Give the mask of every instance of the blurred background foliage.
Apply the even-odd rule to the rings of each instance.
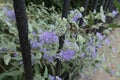
[[[50,8],[50,7],[54,6],[57,11],[62,11],[63,0],[26,0],[26,3],[27,5],[32,2],[33,3],[37,5],[43,4],[41,3],[44,2],[46,7]],[[70,5],[69,9],[76,9],[80,8],[80,7],[85,5],[85,0],[70,0]],[[89,0],[89,3],[88,10],[92,10],[94,6],[93,4],[95,4],[95,1],[91,0]],[[102,0],[101,0],[98,5],[100,5],[98,7],[100,7],[101,2],[102,4]],[[98,9],[99,9],[100,8],[98,8]]]

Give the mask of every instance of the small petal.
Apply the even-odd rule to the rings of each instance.
[[[115,71],[112,69],[110,72],[110,73],[112,76],[115,75]]]
[[[80,56],[81,58],[85,56],[85,53],[82,53]]]
[[[49,76],[50,80],[55,80],[55,77],[50,75]]]
[[[73,17],[72,20],[76,22],[77,22],[79,18],[82,18],[82,13],[78,12],[80,13],[76,13]]]
[[[117,49],[116,48],[112,48],[113,53],[116,53]]]
[[[112,12],[113,17],[114,15],[115,17],[118,13],[118,11],[114,10]]]
[[[110,45],[110,40],[109,39],[105,39],[105,43],[108,45]]]
[[[92,58],[96,59],[95,58],[97,57],[97,54],[96,53],[92,53]]]
[[[96,34],[98,39],[99,40],[103,40],[104,38],[102,34],[97,32]]]
[[[39,47],[39,43],[36,41],[31,41],[30,44],[31,42],[31,46],[34,50],[35,49]]]

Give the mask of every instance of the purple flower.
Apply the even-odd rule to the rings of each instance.
[[[88,52],[92,53],[91,54],[91,57],[94,58],[98,57],[97,56],[97,51],[95,46],[89,46],[88,48]]]
[[[73,17],[72,20],[76,22],[77,22],[79,18],[82,18],[82,14],[79,12],[80,13],[76,13]]]
[[[91,53],[92,58],[96,58],[97,56],[96,48],[94,46],[91,50],[92,54]]]
[[[94,44],[94,40],[91,35],[88,39],[88,42],[85,44],[88,46],[93,46]]]
[[[104,39],[103,35],[100,33],[98,32],[96,33],[97,37],[100,41]]]
[[[7,51],[8,49],[4,47],[0,49],[2,51]]]
[[[98,56],[97,55],[96,53],[92,53],[91,57],[92,55],[92,59],[93,57],[94,59]]]
[[[80,77],[85,80],[89,80],[89,76],[85,75],[81,73],[80,72]]]
[[[89,76],[85,76],[84,80],[89,80]]]
[[[15,50],[13,57],[18,57],[18,54]]]
[[[112,48],[113,53],[116,53],[116,48]]]
[[[49,76],[50,80],[55,80],[55,77],[50,75]]]
[[[110,73],[112,76],[115,75],[115,71],[112,69],[110,72]]]
[[[7,10],[6,15],[10,20],[16,20],[14,10]]]
[[[40,36],[39,38],[41,43],[44,44],[52,44],[58,42],[58,37],[54,32],[50,32],[46,31],[47,32],[43,32]]]
[[[39,43],[36,41],[31,41],[30,44],[31,42],[31,46],[34,50],[35,49],[39,47]]]
[[[92,38],[90,36],[89,38],[89,42],[87,42],[88,49],[87,47],[87,49],[90,54],[91,52],[91,57],[94,58],[98,57],[97,56],[97,48],[101,47],[103,45],[98,44],[100,45],[96,45],[92,44],[94,43]]]
[[[105,39],[105,43],[108,45],[110,45],[110,40],[109,39]]]
[[[49,75],[50,80],[58,80],[62,80],[60,77],[56,76],[56,79],[55,78],[55,76],[53,76]]]
[[[93,38],[91,37],[89,37],[89,43],[87,43],[88,45],[93,44]]]
[[[47,53],[44,53],[43,58],[47,59],[50,63],[51,62],[54,60],[54,56],[51,55]]]
[[[82,27],[86,27],[84,26],[86,25],[84,21],[82,24]]]
[[[80,73],[80,77],[83,78],[86,76],[82,73]]]
[[[114,10],[112,12],[113,17],[114,15],[115,17],[118,13],[118,11]]]
[[[97,48],[101,48],[102,46],[102,44],[97,44]]]
[[[80,56],[81,58],[85,56],[85,53],[82,53]]]
[[[22,65],[23,63],[23,61],[20,61],[19,64]]]
[[[6,51],[8,51],[8,49],[4,47],[2,48],[0,48],[0,54],[1,54]]]
[[[75,51],[73,50],[68,49],[65,51],[62,50],[59,54],[62,59],[68,61],[71,59],[73,59],[71,58],[75,55]]]
[[[31,32],[33,33],[31,34],[36,35],[36,32],[34,31]]]

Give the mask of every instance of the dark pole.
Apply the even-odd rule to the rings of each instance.
[[[110,3],[110,0],[107,0],[104,8],[105,10],[106,12]]]
[[[63,0],[64,4],[63,3],[63,8],[62,19],[63,17],[66,18],[68,17],[68,13],[69,9],[70,0]]]
[[[115,6],[114,5],[112,2],[112,0],[110,0],[110,2],[108,6],[110,13],[111,11],[111,7]]]
[[[83,17],[86,15],[89,3],[89,0],[85,0],[84,9],[86,10],[82,13]],[[83,22],[83,18],[80,18],[79,21],[79,26],[82,26]]]
[[[95,9],[93,11],[97,9],[98,4],[99,0],[96,0],[95,3],[95,5],[93,9]]]
[[[86,10],[82,13],[84,18],[85,14],[86,15],[89,3],[89,0],[85,0],[84,9]],[[79,26],[82,26],[83,22],[83,18],[80,18],[79,21]]]
[[[62,18],[67,18],[68,14],[69,7],[68,9],[70,1],[71,0],[63,0],[64,4],[63,5],[63,9]],[[65,33],[64,35],[59,37],[59,49],[57,53],[59,54],[61,49],[63,48],[65,37]],[[61,67],[62,65],[60,60],[58,59],[57,58],[56,69],[56,76],[60,76]]]
[[[102,1],[102,5],[104,8],[105,0]]]
[[[84,7],[85,9],[84,13],[83,11],[83,16],[85,16],[86,15],[89,3],[89,0],[86,0],[85,3]]]
[[[31,59],[30,48],[30,44],[28,38],[28,24],[26,12],[25,0],[13,0],[13,2],[15,13],[17,25],[18,33],[19,35],[20,45],[22,53],[24,68],[25,72],[26,80],[32,80],[32,70]]]

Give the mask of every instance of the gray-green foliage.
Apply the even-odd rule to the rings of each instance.
[[[36,5],[31,3],[27,8],[28,21],[29,27],[29,40],[32,41],[36,40],[39,41],[39,38],[42,33],[43,32],[47,31],[54,32],[58,35],[56,36],[61,36],[65,33],[65,43],[63,49],[62,48],[63,51],[69,49],[74,50],[76,53],[72,58],[70,61],[64,61],[63,59],[62,64],[63,66],[60,73],[62,76],[63,80],[65,76],[63,74],[69,73],[69,80],[72,80],[77,76],[82,73],[83,74],[90,75],[93,70],[93,69],[97,68],[97,64],[100,63],[103,57],[95,51],[96,53],[95,58],[91,57],[92,53],[88,50],[90,49],[94,51],[94,48],[100,44],[100,45],[104,44],[104,42],[98,39],[98,38],[95,33],[90,33],[86,34],[86,31],[82,28],[81,27],[83,26],[78,26],[78,23],[77,23],[71,19],[74,15],[75,14],[70,14],[67,19],[61,18],[61,14],[60,14],[55,11],[55,7],[47,8],[44,6],[44,2],[42,5]],[[19,41],[18,34],[15,21],[11,20],[5,20],[7,19],[6,12],[3,8],[10,8],[8,7],[4,7],[4,6],[0,8],[0,49],[5,48],[5,50],[6,51],[0,50],[0,60],[4,61],[0,64],[5,68],[5,71],[3,70],[0,71],[1,75],[0,74],[0,79],[5,79],[5,80],[9,78],[9,80],[24,80],[24,75],[22,59],[19,45]],[[43,55],[46,54],[42,51],[40,51],[39,47],[35,49],[31,49],[33,71],[34,73],[34,80],[45,80],[45,77],[49,79],[49,75],[55,75],[55,67],[56,61],[49,62],[48,60],[44,59]],[[84,17],[82,17],[84,20],[85,25],[89,26],[89,28],[98,28],[102,25],[105,24],[105,15],[103,10],[101,6],[101,12],[99,13],[94,13],[90,12],[90,14]],[[58,49],[59,45],[59,43],[51,44],[53,45],[46,44],[42,47],[48,50],[50,55],[51,56],[55,55]],[[101,23],[94,25],[93,21],[96,19],[100,19]],[[79,10],[75,10],[74,13],[80,12]],[[73,31],[71,29],[72,27]],[[91,43],[88,42],[92,41],[91,42]]]

